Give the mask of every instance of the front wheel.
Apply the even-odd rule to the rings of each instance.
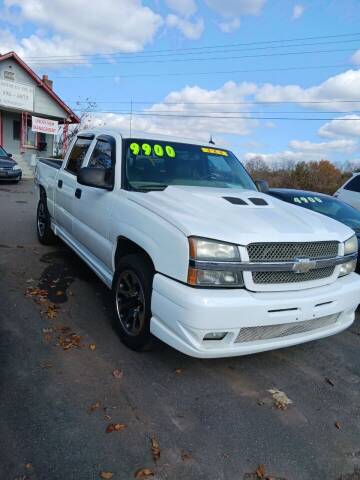
[[[51,222],[50,215],[48,211],[47,206],[46,199],[42,196],[39,201],[37,211],[37,233],[38,239],[42,244],[46,245],[50,245],[54,243],[56,237],[51,229]]]
[[[144,255],[136,255],[132,254],[121,259],[117,267],[114,279],[112,292],[114,313],[114,325],[123,343],[133,350],[143,350],[150,345],[152,338],[150,330],[152,281],[153,283],[154,270],[152,265],[148,258]]]

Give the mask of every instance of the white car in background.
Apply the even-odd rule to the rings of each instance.
[[[358,173],[354,173],[350,179],[346,181],[344,185],[335,192],[334,196],[347,203],[360,211],[360,172]]]

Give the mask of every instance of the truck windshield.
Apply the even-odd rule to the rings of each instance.
[[[255,184],[238,159],[230,151],[216,148],[204,147],[190,144],[140,139],[132,139],[124,141],[125,163],[125,175],[128,188],[141,191],[156,190],[161,190],[170,185],[195,186],[225,188],[231,188],[257,190]]]

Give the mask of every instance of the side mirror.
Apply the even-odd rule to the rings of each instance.
[[[259,181],[255,181],[256,186],[258,190],[259,191],[266,194],[267,193],[269,192],[269,186],[267,181],[263,180],[257,180]]]
[[[80,169],[80,170],[77,176],[77,180],[79,184],[83,185],[102,189],[111,190],[112,186],[105,180],[106,170],[102,168],[88,167],[84,167]]]
[[[11,158],[12,158],[12,153],[7,153],[8,157]]]

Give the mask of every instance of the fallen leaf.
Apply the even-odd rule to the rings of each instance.
[[[88,412],[89,414],[92,413],[99,408],[100,408],[101,404],[101,402],[100,401],[96,401],[94,404],[90,405],[89,409],[88,407]]]
[[[119,379],[121,379],[123,376],[123,370],[121,369],[114,369],[112,373],[113,377]]]
[[[264,464],[260,464],[257,468],[255,472],[256,475],[258,479],[265,479],[265,466]]]
[[[95,351],[96,347],[96,345],[95,344],[91,344],[90,343],[89,348],[91,351]]]
[[[115,431],[119,432],[124,430],[128,427],[126,426],[128,425],[116,423],[112,423],[108,425],[106,429],[106,433],[111,433]]]
[[[154,476],[154,471],[150,469],[146,468],[142,468],[142,469],[137,470],[134,475],[135,478],[147,478],[151,476]]]
[[[60,290],[56,292],[56,296],[60,296],[64,295],[64,292]]]
[[[40,364],[40,367],[44,369],[52,368],[53,366],[51,362],[44,362]]]
[[[182,452],[181,457],[182,461],[192,460],[190,459],[192,459],[192,454],[189,452]]]
[[[57,345],[62,347],[64,351],[65,350],[68,350],[72,348],[82,348],[81,341],[81,336],[80,336],[73,332],[68,333],[59,335],[58,339],[58,343]]]
[[[340,422],[338,421],[335,422],[335,427],[338,429],[342,428],[341,427]]]
[[[99,473],[99,477],[104,480],[109,480],[113,478],[114,474],[112,472],[108,471],[103,471]]]
[[[32,464],[31,463],[27,463],[26,465],[25,463],[25,468],[28,469],[32,469]]]
[[[336,385],[334,383],[330,378],[326,377],[325,377],[325,381],[330,385],[333,387]]]
[[[181,374],[182,373],[182,369],[180,368],[178,368],[173,371],[177,374]]]
[[[151,449],[153,458],[155,462],[160,459],[161,452],[159,443],[155,437],[154,437],[152,438],[151,439]]]
[[[275,388],[267,390],[272,396],[273,400],[274,398],[276,408],[280,409],[285,410],[287,409],[289,405],[293,403],[292,400],[289,399],[285,393]]]

